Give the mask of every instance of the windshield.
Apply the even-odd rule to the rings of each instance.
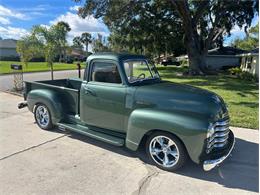
[[[150,63],[146,60],[127,60],[125,61],[124,62],[124,67],[126,75],[128,79],[128,82],[131,83],[152,79],[158,79],[159,77],[159,75],[154,65],[155,64]]]

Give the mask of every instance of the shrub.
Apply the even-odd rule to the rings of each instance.
[[[238,76],[240,79],[245,80],[251,81],[258,82],[258,77],[257,76],[252,74],[248,72],[241,72]]]
[[[229,69],[229,73],[232,75],[238,75],[243,72],[242,71],[239,67],[238,67],[234,67],[236,68],[231,68]]]
[[[45,57],[34,57],[29,61],[32,62],[45,62]]]
[[[188,64],[188,60],[184,59],[179,61],[182,66],[187,66]]]
[[[258,81],[258,77],[257,76],[252,74],[248,72],[242,71],[240,68],[236,67],[237,68],[233,68],[229,69],[229,72],[231,75],[235,75],[239,78],[243,80],[253,81],[256,82]]]

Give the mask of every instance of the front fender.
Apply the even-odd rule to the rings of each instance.
[[[138,147],[144,135],[148,133],[152,130],[160,130],[172,133],[178,137],[182,141],[186,148],[189,155],[194,162],[199,163],[199,157],[203,150],[208,124],[207,119],[202,116],[198,116],[194,114],[183,113],[179,112],[172,113],[168,111],[162,110],[148,109],[138,109],[133,111],[129,117],[127,133],[126,142],[126,147],[132,150],[137,150]]]
[[[51,117],[53,124],[57,124],[63,117],[63,111],[61,101],[58,94],[55,91],[47,89],[37,89],[30,91],[27,96],[27,101],[28,107],[31,112],[33,112],[34,106],[39,103],[42,103],[46,105],[50,111],[51,113]]]

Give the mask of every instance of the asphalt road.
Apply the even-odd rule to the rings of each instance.
[[[83,136],[56,131],[46,131],[40,130],[34,122],[33,115],[25,109],[19,110],[16,107],[18,102],[22,100],[20,97],[4,93],[0,93],[0,186],[0,195],[13,194],[17,195],[22,194],[89,194],[101,195],[107,194],[111,195],[128,194],[136,195],[140,194],[163,195],[175,194],[180,195],[185,194],[190,194],[194,195],[199,194],[258,194],[259,189],[258,185],[259,181],[258,176],[258,140],[259,134],[257,130],[250,130],[246,129],[232,128],[236,137],[236,145],[232,157],[228,158],[221,166],[209,172],[204,172],[201,167],[191,162],[187,162],[186,166],[177,173],[166,172],[148,164],[143,152],[144,151],[132,152],[124,148],[116,147]]]
[[[51,75],[50,72],[37,72],[35,73],[24,73],[23,76],[23,80],[26,81],[34,81],[45,80],[49,80],[51,79]],[[0,75],[0,90],[5,91],[9,90],[9,91],[13,89],[14,85],[14,75],[12,74],[8,74],[4,75]],[[54,71],[54,79],[73,78],[78,78],[78,71],[76,70],[67,70],[65,71]],[[83,78],[84,71],[85,70],[81,70],[81,75]]]

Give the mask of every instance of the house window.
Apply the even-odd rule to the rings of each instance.
[[[246,58],[247,60],[246,65],[247,63],[247,69],[251,69],[252,67],[251,66],[252,62],[252,58],[254,57],[250,56]]]

